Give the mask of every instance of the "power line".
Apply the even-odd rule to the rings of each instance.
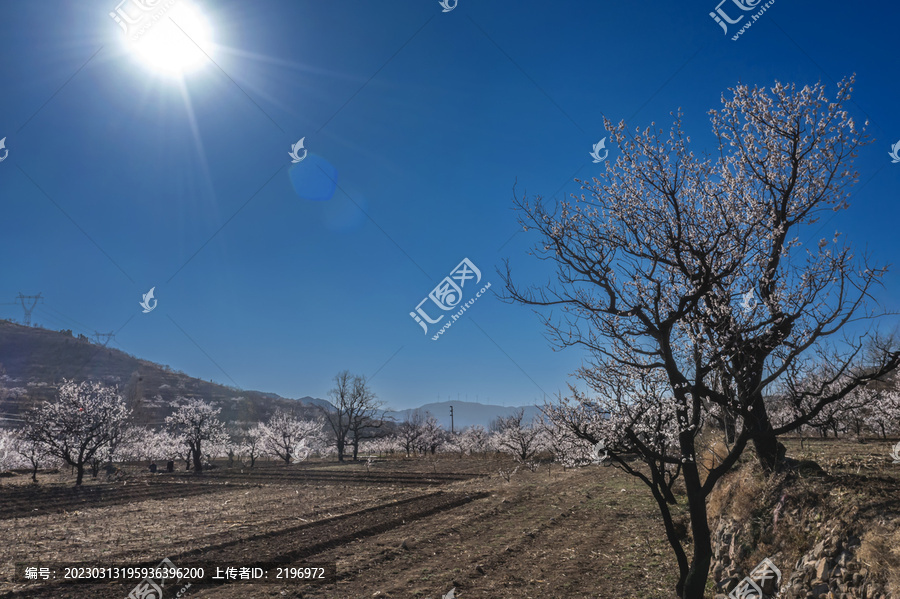
[[[89,332],[94,329],[75,319],[52,307],[47,304],[41,311],[45,313],[49,311],[55,314],[50,314],[57,318],[61,318],[70,323],[75,323],[79,329],[85,332]]]

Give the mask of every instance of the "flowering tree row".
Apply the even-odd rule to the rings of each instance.
[[[323,420],[304,420],[287,411],[278,410],[265,422],[243,429],[230,429],[220,418],[221,409],[201,399],[177,398],[177,408],[165,421],[165,426],[158,430],[133,425],[131,411],[117,389],[99,383],[62,381],[55,400],[45,402],[26,413],[23,428],[16,430],[0,429],[0,471],[15,468],[31,468],[34,481],[38,469],[63,464],[71,466],[76,472],[76,485],[82,484],[86,468],[95,476],[104,464],[112,471],[114,463],[139,460],[174,460],[180,457],[198,473],[203,470],[204,463],[221,456],[239,457],[253,465],[260,456],[267,455],[287,463],[305,460],[312,451],[320,451],[325,442]]]

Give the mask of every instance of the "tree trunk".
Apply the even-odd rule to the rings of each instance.
[[[343,463],[344,459],[344,451],[345,447],[344,440],[338,437],[337,441],[337,445],[338,461]]]
[[[724,415],[724,429],[727,445],[732,445],[736,438],[736,420],[733,414],[726,411]]]
[[[663,486],[657,483],[656,486],[651,486],[651,490],[654,497],[657,502],[662,517],[667,538],[675,554],[677,563],[679,567],[679,578],[676,584],[676,592],[678,597],[683,597],[684,585],[686,579],[689,572],[689,565],[678,534],[676,531],[669,507],[667,501],[661,492]],[[565,466],[563,468],[565,472]]]
[[[77,471],[76,486],[80,486],[83,482],[84,470],[84,463],[80,463],[75,466]]]
[[[685,579],[681,599],[703,599],[710,566],[713,555],[706,503],[706,497],[702,494],[699,476],[696,465],[691,463],[684,466],[685,486],[687,491],[693,544],[693,554],[689,570]]]
[[[357,461],[358,457],[359,442],[358,439],[354,439],[352,443],[352,457],[353,461]]]
[[[752,437],[760,465],[767,474],[777,471],[783,462],[786,450],[774,434],[761,394],[757,394],[750,409],[753,429]]]
[[[202,460],[201,445],[199,441],[197,443],[191,445],[194,467],[195,474],[199,474],[202,473]]]
[[[778,441],[777,437],[770,435],[768,436],[757,437],[753,439],[754,446],[761,466],[766,473],[770,474],[779,470],[783,463],[786,452],[784,445]]]

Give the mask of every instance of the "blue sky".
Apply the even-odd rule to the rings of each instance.
[[[212,28],[211,59],[180,79],[161,75],[136,57],[108,13],[117,7],[112,0],[0,2],[0,38],[5,49],[0,69],[0,131],[10,155],[0,165],[0,219],[6,251],[0,281],[0,303],[11,303],[19,292],[45,296],[32,319],[46,328],[116,332],[114,347],[202,378],[291,397],[327,395],[333,375],[344,368],[370,377],[378,396],[396,409],[451,397],[517,406],[563,389],[582,357],[577,350],[552,351],[532,310],[484,295],[436,342],[408,314],[461,260],[468,257],[498,292],[501,282],[495,270],[508,257],[517,281],[542,283],[551,273],[525,253],[534,239],[519,231],[511,205],[513,185],[530,196],[562,197],[579,189],[572,179],[603,172],[587,154],[604,133],[602,115],[638,127],[670,123],[669,111],[681,108],[696,151],[715,150],[707,113],[734,84],[829,83],[856,72],[853,115],[869,120],[873,144],[863,149],[855,165],[862,175],[849,209],[823,225],[825,236],[837,229],[881,262],[896,262],[897,189],[900,169],[886,154],[900,136],[896,37],[897,7],[859,9],[846,2],[794,3],[779,0],[735,42],[709,16],[717,2],[630,3],[461,0],[446,14],[435,1],[331,1],[191,2]],[[291,183],[289,150],[303,136],[306,149],[337,169],[339,188],[329,201],[299,198]],[[899,309],[897,267],[875,298],[888,310]],[[159,305],[147,315],[137,303],[152,286]],[[22,309],[2,304],[0,317],[22,319]]]

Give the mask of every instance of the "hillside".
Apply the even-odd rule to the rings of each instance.
[[[111,385],[117,385],[133,409],[138,423],[158,424],[171,413],[176,397],[201,398],[223,406],[222,416],[227,421],[254,422],[266,419],[278,407],[300,409],[300,416],[313,417],[320,413],[318,407],[330,408],[331,404],[323,399],[306,396],[296,399],[285,398],[273,393],[243,390],[195,378],[167,366],[140,359],[119,350],[96,344],[83,336],[75,337],[68,331],[55,331],[37,327],[28,327],[0,319],[0,425],[15,425],[29,406],[54,397],[58,386],[63,379],[96,381]],[[461,401],[449,401],[426,404],[417,409],[433,414],[445,429],[450,430],[449,407],[454,407],[454,424],[456,431],[474,425],[486,426],[499,416],[508,416],[520,408]],[[412,410],[387,411],[386,416],[402,422]],[[524,406],[526,420],[530,421],[540,411],[534,406]]]
[[[165,366],[142,360],[118,350],[95,344],[83,337],[75,338],[70,333],[25,326],[0,320],[0,413],[5,419],[0,422],[13,425],[31,405],[53,397],[58,384],[64,379],[97,381],[117,386],[133,408],[138,423],[159,423],[170,413],[176,397],[199,398],[215,402],[223,408],[223,419],[234,421],[258,421],[266,418],[278,407],[299,408],[303,415],[313,416],[317,405],[330,406],[325,400],[307,397],[297,400],[284,398],[276,394],[257,391],[246,391],[194,378]]]

